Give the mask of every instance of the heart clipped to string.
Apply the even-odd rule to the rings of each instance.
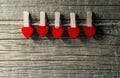
[[[60,12],[55,12],[55,27],[52,28],[52,34],[54,38],[59,39],[61,38],[63,33],[63,29],[60,25]]]
[[[75,39],[77,38],[80,32],[80,28],[76,27],[76,22],[75,18],[76,20],[75,13],[70,13],[71,25],[70,29],[69,27],[68,29],[68,33],[70,37],[70,38]]]
[[[88,25],[84,26],[84,32],[87,38],[91,38],[95,35],[96,29],[96,27],[92,25],[92,13],[93,12],[89,11],[87,13],[87,24]]]
[[[25,38],[29,39],[31,36],[33,32],[33,28],[30,26],[29,21],[29,12],[25,11],[24,12],[24,25],[21,30],[23,35],[24,35]]]
[[[45,17],[46,19],[45,15],[46,17],[45,12],[41,11],[40,14],[40,25],[37,26],[37,31],[39,35],[39,36],[44,37],[46,36],[49,30],[49,28],[46,24],[46,20]]]

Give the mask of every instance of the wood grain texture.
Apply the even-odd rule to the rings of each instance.
[[[95,26],[96,26],[97,30],[95,37],[95,39],[106,37],[105,38],[104,40],[101,40],[105,42],[109,39],[107,38],[114,38],[112,37],[116,38],[119,38],[120,36],[119,37],[120,31],[119,33],[120,29],[120,21],[118,20],[105,20],[107,21],[102,20],[98,20],[94,22]],[[21,34],[21,30],[23,23],[24,22],[18,21],[12,21],[14,22],[8,21],[1,21],[0,24],[0,28],[1,26],[0,31],[0,40],[5,39],[24,39],[23,35]],[[40,22],[31,23],[34,25],[32,25],[34,29],[34,32],[32,37],[31,38],[31,39],[36,40],[43,40],[50,39],[54,40],[54,39],[51,34],[51,32],[49,29],[49,32],[47,36],[48,37],[42,38],[41,39],[37,33],[36,28],[36,27],[39,23]],[[62,24],[63,27],[65,32],[64,33],[62,38],[65,39],[70,39],[68,36],[67,28],[71,25],[70,24],[68,21],[64,21]],[[83,20],[78,20],[78,24],[77,26],[81,28],[81,34],[78,36],[82,39],[85,38],[83,31],[82,30],[84,25],[85,27],[85,21]],[[48,24],[50,29],[51,29],[54,25],[54,21],[50,21]]]
[[[25,1],[21,0],[0,0],[1,7],[2,6],[13,6],[26,7],[26,6],[29,7],[34,7],[43,5],[47,5],[50,6],[48,5],[57,6],[55,5],[60,6],[113,6],[120,5],[120,0],[106,0],[108,1],[104,0],[48,0],[50,1],[46,0],[33,0],[35,1],[31,0],[23,0]]]
[[[15,24],[10,23],[12,22],[1,23],[0,28],[0,70],[1,72],[0,77],[7,78],[11,77],[14,78],[21,78],[19,77],[25,78],[29,77],[30,78],[34,78],[40,77],[44,78],[45,77],[50,78],[54,77],[61,78],[68,78],[87,77],[91,77],[89,78],[96,77],[111,77],[111,78],[115,77],[119,77],[120,55],[119,50],[120,46],[120,31],[119,20],[111,20],[103,21],[105,20],[100,20],[95,22],[96,26],[98,30],[94,38],[90,39],[86,39],[83,32],[81,32],[81,34],[78,39],[73,40],[68,37],[67,32],[65,32],[61,40],[56,40],[51,36],[50,31],[46,38],[40,38],[35,31],[32,38],[28,40],[23,37],[20,30],[22,26],[21,25],[22,23],[18,21],[17,20]],[[62,27],[67,31],[67,28],[68,24]],[[54,21],[50,22],[50,27],[52,26],[51,24],[52,22],[52,25]],[[84,25],[84,20],[82,23],[81,21],[81,25]],[[37,25],[33,25],[34,28]],[[66,22],[64,23],[69,23],[70,22]],[[100,23],[98,22],[102,22],[102,24]]]
[[[120,13],[120,0],[0,0],[0,78],[119,78],[120,76]],[[62,25],[65,31],[64,34],[60,40],[55,40],[52,36],[50,30],[48,36],[44,38],[39,37],[36,31],[36,27],[39,23],[39,11],[46,11],[47,13],[47,24],[49,25],[50,29],[54,26],[54,12],[56,11],[60,11],[61,13]],[[92,39],[87,39],[84,35],[83,31],[83,27],[86,23],[86,11],[87,11],[90,10],[94,12],[93,19],[94,19],[93,24],[97,27],[97,31],[95,35]],[[25,10],[29,11],[31,14],[31,24],[34,28],[34,32],[31,38],[29,39],[25,39],[21,33],[21,28],[23,24],[23,11],[26,11]],[[67,29],[70,25],[69,13],[71,12],[75,12],[77,15],[77,26],[81,29],[81,33],[78,38],[74,40],[70,39],[67,33]]]
[[[75,12],[78,17],[76,18],[79,19],[86,19],[86,11],[90,11],[89,10],[93,12],[94,14],[93,16],[94,20],[99,19],[115,19],[113,20],[118,19],[120,19],[120,13],[119,15],[120,10],[120,6],[49,6],[43,5],[42,7],[42,5],[39,7],[40,6],[36,7],[38,6],[34,7],[12,7],[6,6],[0,7],[0,20],[23,20],[23,11],[29,11],[31,14],[32,20],[39,20],[39,12],[41,11],[45,11],[47,14],[47,20],[53,20],[54,18],[54,12],[59,11],[57,12],[61,12],[62,16],[62,18],[60,19],[65,20],[69,20],[70,18],[69,13],[71,12]]]

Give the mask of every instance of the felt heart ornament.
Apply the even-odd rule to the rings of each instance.
[[[63,28],[61,27],[57,28],[52,28],[52,34],[54,38],[59,39],[60,39],[63,33]]]
[[[90,27],[85,26],[84,28],[84,32],[87,38],[91,38],[95,35],[96,29],[94,26]]]
[[[68,28],[68,32],[69,36],[73,39],[76,39],[78,36],[80,32],[80,29],[78,28]]]
[[[38,34],[42,37],[45,37],[47,35],[49,28],[48,26],[38,26],[37,29]]]
[[[30,39],[28,38],[32,35],[33,31],[33,28],[31,27],[22,27],[22,32],[24,36],[28,39]]]

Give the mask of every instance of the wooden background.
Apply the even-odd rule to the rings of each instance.
[[[120,78],[120,0],[0,0],[0,78]],[[30,12],[31,16],[32,24],[35,29],[37,24],[39,24],[39,11],[45,11],[47,12],[47,16],[48,24],[49,24],[51,28],[54,24],[54,12],[56,11],[60,11],[62,15],[61,14],[62,20],[62,26],[66,29],[65,33],[62,38],[63,39],[57,40],[56,40],[51,36],[50,31],[46,38],[40,38],[36,32],[35,31],[31,39],[25,39],[21,33],[21,28],[23,24],[23,11],[26,11],[25,10]],[[90,10],[90,11],[93,11],[94,15],[93,14],[94,24],[97,29],[96,35],[91,39],[87,39],[84,35],[83,30],[80,35],[78,39],[73,40],[69,38],[67,32],[67,28],[69,25],[69,13],[74,11],[77,15],[77,22],[78,26],[82,29],[85,24],[86,20],[86,12]]]

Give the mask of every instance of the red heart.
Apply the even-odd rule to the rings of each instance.
[[[47,34],[49,29],[48,26],[38,26],[37,29],[38,34],[42,37],[45,37]]]
[[[57,28],[52,28],[52,34],[56,39],[60,39],[63,33],[63,28],[61,27]]]
[[[33,28],[31,27],[22,27],[22,32],[24,36],[28,39],[30,39],[28,38],[32,35],[33,31]]]
[[[80,29],[78,28],[68,28],[68,32],[69,36],[73,39],[76,39],[78,36],[80,32]]]
[[[92,38],[94,35],[96,31],[96,28],[94,26],[90,27],[85,26],[84,28],[84,32],[85,34],[88,38]]]

